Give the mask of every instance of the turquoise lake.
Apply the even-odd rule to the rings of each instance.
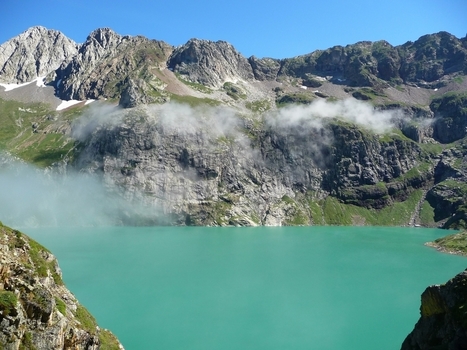
[[[51,250],[58,257],[66,285],[91,312],[102,327],[113,330],[127,350],[140,349],[213,349],[278,349],[328,349],[389,350],[398,349],[419,318],[420,295],[428,285],[443,283],[467,267],[467,258],[440,253],[422,243],[450,233],[436,229],[364,227],[289,227],[267,228],[145,227],[114,227],[110,228],[83,228],[21,229]]]

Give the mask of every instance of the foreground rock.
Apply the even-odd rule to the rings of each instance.
[[[467,270],[454,277],[444,285],[434,285],[427,288],[423,293],[421,297],[421,317],[415,326],[414,330],[410,333],[404,341],[401,348],[402,350],[423,349],[427,350],[444,349],[467,349]]]
[[[64,285],[61,278],[61,272],[55,258],[48,250],[18,231],[9,228],[2,225],[0,229],[0,349],[20,349],[124,349],[115,337],[109,330],[99,329],[95,320]]]

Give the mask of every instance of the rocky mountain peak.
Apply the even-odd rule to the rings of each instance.
[[[43,77],[56,69],[64,62],[68,62],[78,52],[78,45],[72,40],[68,38],[59,31],[47,29],[40,26],[30,28],[21,34],[0,45],[0,81],[8,83],[22,83],[31,81],[38,77]]]
[[[131,78],[135,78],[139,86],[147,91],[145,84],[141,80],[142,76],[152,79],[154,71],[166,66],[166,61],[174,48],[162,41],[150,40],[141,36],[122,36],[107,28],[101,28],[94,31],[89,35],[72,61],[61,66],[56,72],[56,83],[57,95],[63,99],[74,99],[79,100],[105,98],[120,98],[123,91],[127,88]],[[141,100],[150,101],[152,100],[143,96]]]
[[[240,54],[230,43],[223,41],[214,42],[209,40],[190,39],[186,44],[174,50],[174,51],[168,62],[168,67],[176,72],[186,76],[189,80],[209,86],[214,87],[219,87],[227,81],[244,80],[254,79],[253,70],[247,59]]]
[[[104,49],[112,46],[121,41],[122,36],[118,34],[108,27],[99,28],[90,33],[87,38],[84,46],[87,46],[99,44]]]

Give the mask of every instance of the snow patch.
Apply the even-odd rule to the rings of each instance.
[[[36,82],[36,86],[39,87],[44,87],[46,86],[44,82],[45,77],[39,77],[35,80]]]
[[[76,100],[72,100],[66,101],[62,100],[61,104],[56,108],[57,111],[65,109],[74,105],[82,102],[83,101]]]
[[[87,105],[95,101],[95,99],[90,99],[86,101],[85,104],[86,105]]]
[[[300,88],[306,90],[307,90],[307,86],[305,86],[301,85]]]
[[[5,92],[8,91],[10,91],[20,87],[25,86],[32,83],[33,82],[26,82],[28,83],[16,84],[8,84],[0,83],[0,87],[1,86],[5,88]]]
[[[5,92],[13,90],[27,85],[31,84],[35,82],[37,87],[46,87],[45,83],[44,82],[45,77],[39,77],[29,82],[28,82],[20,84],[10,83],[11,84],[0,83],[0,86],[5,88]]]

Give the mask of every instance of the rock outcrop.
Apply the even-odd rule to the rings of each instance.
[[[96,99],[102,98],[119,99],[121,95],[128,87],[128,79],[141,78],[148,87],[152,84],[158,86],[161,82],[157,78],[154,71],[165,67],[165,63],[172,50],[171,46],[161,41],[150,40],[141,36],[133,37],[120,35],[108,28],[100,28],[91,33],[70,62],[64,62],[60,68],[56,70],[55,83],[58,97],[67,100],[73,99],[77,100]]]
[[[70,61],[78,52],[78,45],[60,32],[55,30],[50,30],[39,26],[30,28],[23,33],[0,45],[0,82],[11,83],[22,83],[29,82],[38,77],[44,77],[65,63]]]
[[[414,350],[461,349],[467,349],[467,271],[463,271],[443,285],[436,285],[428,287],[423,293],[421,297],[421,305],[420,310],[421,316],[414,329],[407,337],[404,341],[401,348],[403,350]]]
[[[26,349],[74,349],[78,350],[123,349],[115,336],[107,330],[99,328],[94,319],[63,284],[60,269],[55,258],[47,249],[20,232],[1,225],[0,230],[0,348],[9,350]]]
[[[175,49],[167,64],[170,69],[187,77],[190,81],[217,88],[221,87],[226,82],[235,82],[238,80],[252,80],[254,76],[252,68],[247,59],[240,54],[232,45],[224,41],[211,42],[207,40],[191,39],[184,45]]]

